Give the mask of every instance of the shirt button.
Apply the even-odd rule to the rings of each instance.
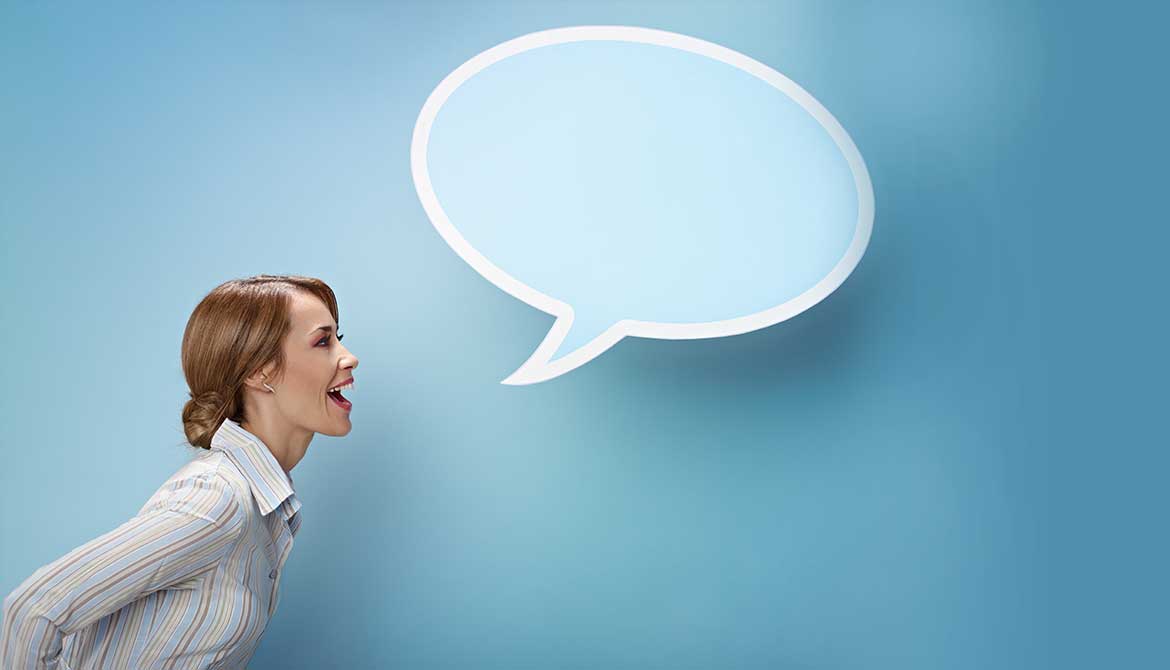
[[[269,574],[269,578],[271,579],[275,579],[278,571],[276,569],[272,569]]]

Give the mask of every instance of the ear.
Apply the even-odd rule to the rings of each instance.
[[[268,389],[264,385],[264,383],[273,384],[272,375],[275,366],[272,362],[248,376],[245,380],[245,385],[262,393],[268,393]]]

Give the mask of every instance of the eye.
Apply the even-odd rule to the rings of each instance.
[[[317,346],[321,346],[325,343],[327,343],[329,339],[329,335],[327,335],[317,342]],[[344,334],[340,333],[336,336],[339,342],[344,338]]]

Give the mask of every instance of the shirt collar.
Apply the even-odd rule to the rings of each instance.
[[[301,505],[296,497],[291,475],[284,470],[268,448],[260,439],[229,418],[225,418],[222,424],[213,436],[210,447],[225,453],[238,467],[248,481],[261,513],[266,516],[279,506],[287,518],[295,514]],[[287,499],[289,504],[283,504]]]

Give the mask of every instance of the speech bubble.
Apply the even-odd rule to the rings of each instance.
[[[412,177],[426,215],[447,244],[478,273],[512,296],[557,318],[531,357],[500,383],[518,385],[546,381],[583,365],[628,336],[664,339],[699,339],[743,334],[784,321],[812,307],[839,287],[859,263],[871,236],[874,212],[873,188],[862,156],[842,126],[812,95],[776,70],[726,47],[677,33],[632,26],[574,26],[526,34],[481,52],[447,75],[428,97],[417,118],[411,146]]]

